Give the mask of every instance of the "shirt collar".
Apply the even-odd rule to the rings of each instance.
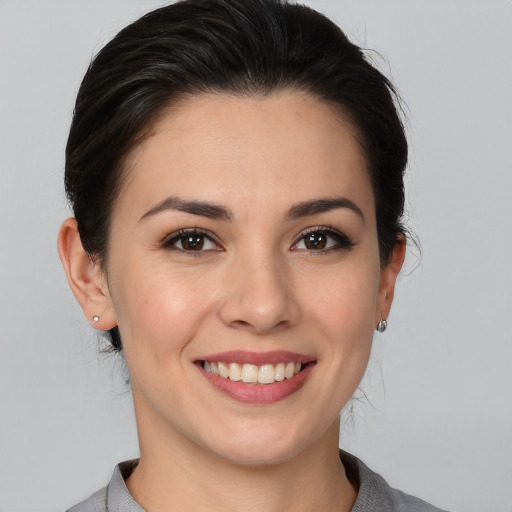
[[[382,512],[394,511],[392,490],[382,477],[372,471],[360,460],[347,452],[340,450],[340,456],[346,471],[347,477],[358,489],[358,495],[351,512],[364,512],[368,510],[378,510]],[[121,462],[114,470],[111,480],[107,488],[107,512],[146,512],[134,499],[127,488],[125,482],[137,465],[138,459]],[[369,505],[373,504],[378,508],[374,509]]]
[[[145,510],[137,503],[128,490],[125,483],[125,479],[129,476],[138,464],[138,459],[126,461],[116,466],[109,484],[107,488],[107,508],[108,512],[145,512]]]

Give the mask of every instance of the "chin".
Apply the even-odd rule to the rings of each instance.
[[[293,428],[271,428],[260,425],[252,425],[252,427],[244,428],[235,432],[231,431],[217,441],[209,440],[209,449],[217,456],[232,463],[243,466],[264,466],[280,464],[292,459],[314,442],[310,433],[302,432],[293,432]]]
[[[286,462],[294,457],[300,450],[296,448],[288,447],[265,446],[245,444],[244,446],[231,446],[224,450],[220,451],[216,455],[234,464],[242,466],[264,466],[275,465]]]

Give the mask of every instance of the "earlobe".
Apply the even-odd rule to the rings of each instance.
[[[63,223],[58,234],[58,247],[59,255],[67,277],[70,287],[81,306],[87,321],[96,328],[102,330],[108,330],[116,326],[117,324],[108,288],[105,274],[98,261],[94,260],[83,248],[75,218],[68,218]]]
[[[382,325],[381,321],[387,321],[391,307],[394,295],[394,291],[397,277],[402,267],[405,258],[406,248],[406,240],[402,234],[399,238],[393,249],[388,262],[381,270],[381,276],[377,302],[375,322],[376,326]]]

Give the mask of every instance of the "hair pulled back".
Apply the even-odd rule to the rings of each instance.
[[[404,230],[401,221],[404,205],[404,188],[403,177],[407,160],[407,143],[402,124],[395,105],[396,93],[390,81],[366,60],[361,49],[350,42],[341,30],[326,17],[308,7],[277,0],[185,0],[152,11],[125,28],[99,52],[88,68],[78,94],[66,149],[65,188],[75,216],[84,250],[103,264],[107,255],[110,216],[122,182],[124,162],[129,152],[142,140],[164,109],[184,97],[212,91],[240,95],[266,95],[284,90],[294,90],[308,93],[335,106],[353,125],[365,153],[375,199],[378,238],[381,261],[385,264]],[[109,331],[113,349],[121,350],[122,346],[118,328]]]

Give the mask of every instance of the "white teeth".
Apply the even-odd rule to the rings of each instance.
[[[228,378],[229,376],[229,369],[224,363],[220,362],[218,364],[219,376],[224,378]]]
[[[211,373],[222,378],[247,383],[271,384],[277,381],[279,382],[285,379],[289,379],[300,372],[303,367],[301,363],[290,362],[286,363],[282,362],[275,365],[269,364],[258,366],[250,364],[245,364],[204,361],[203,366],[206,372]]]
[[[246,383],[256,383],[258,380],[258,367],[254,365],[248,364],[244,364],[242,368],[242,381]]]
[[[275,381],[275,371],[272,365],[269,364],[260,366],[258,374],[258,382],[263,384],[267,384],[272,383]]]
[[[289,378],[293,377],[295,369],[295,364],[292,362],[289,363],[288,362],[285,368],[285,377],[289,379]]]
[[[278,363],[275,368],[275,380],[278,381],[283,381],[285,377],[285,364],[283,363]]]
[[[236,381],[240,381],[242,378],[241,369],[239,364],[235,363],[231,363],[229,367],[229,376],[230,380]]]

